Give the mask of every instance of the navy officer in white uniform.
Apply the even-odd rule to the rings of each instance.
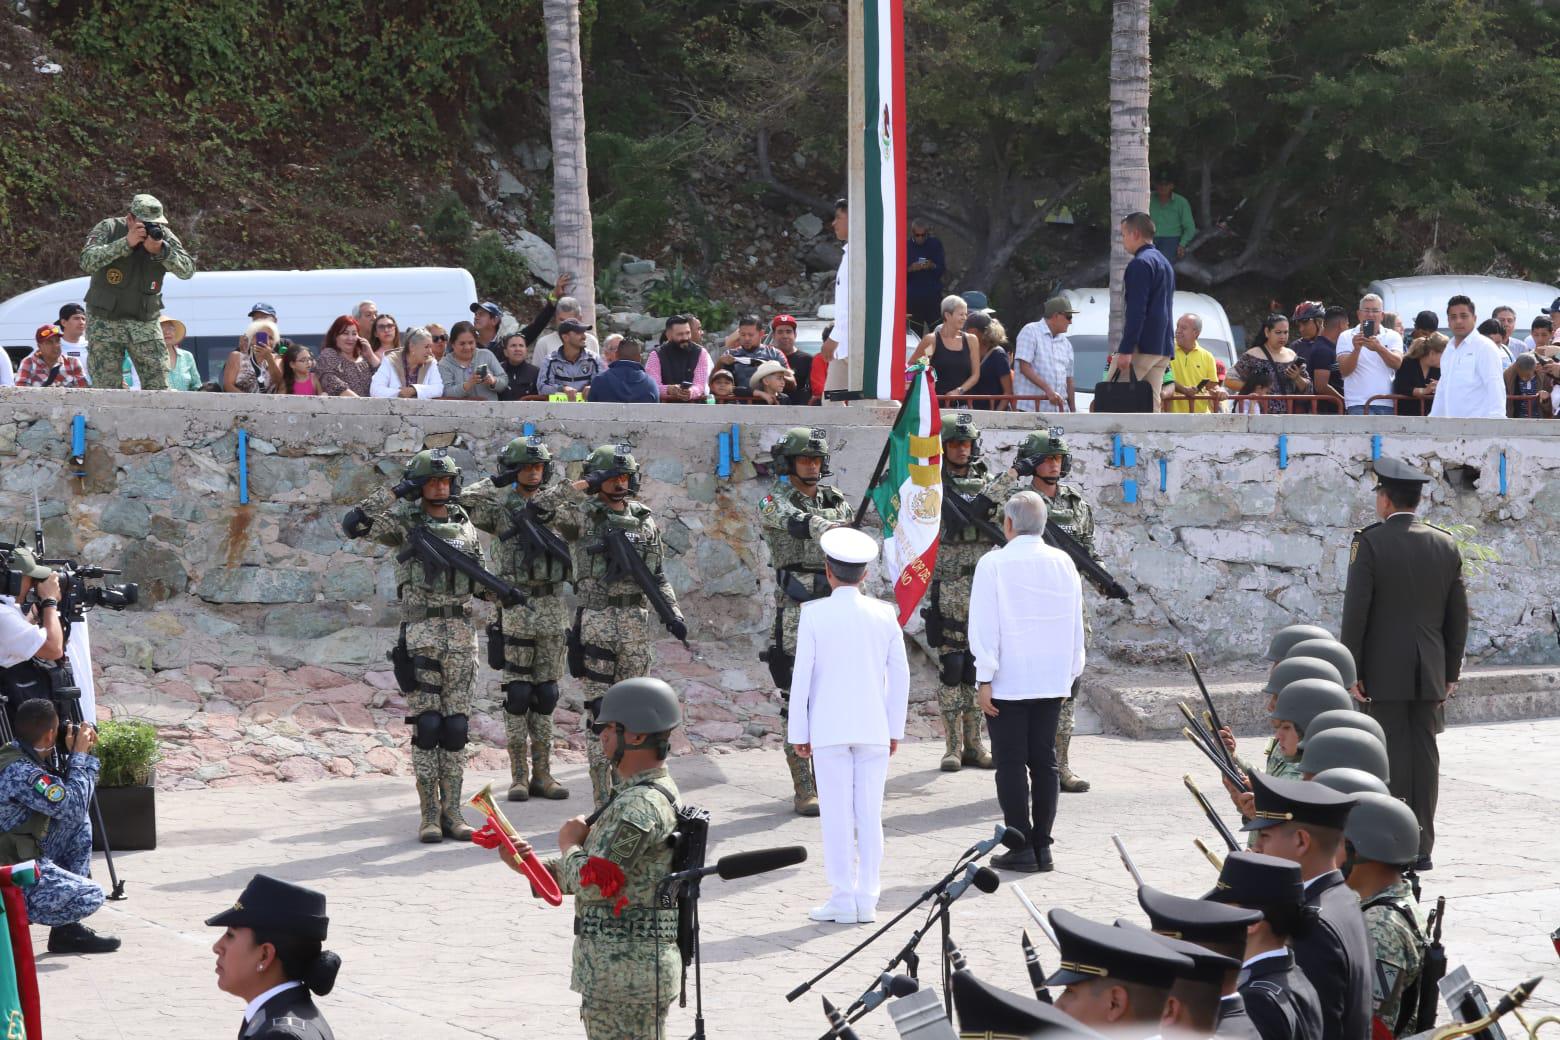
[[[909,672],[903,637],[893,605],[862,595],[860,586],[878,550],[875,541],[856,528],[838,527],[823,534],[820,540],[831,596],[804,604],[800,615],[787,738],[801,756],[813,759],[823,828],[825,872],[832,890],[830,900],[808,914],[815,921],[849,924],[873,922],[880,891],[880,869],[884,845],[881,812],[889,759],[903,738],[908,704]]]

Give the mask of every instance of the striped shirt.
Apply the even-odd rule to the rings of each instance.
[[[1027,362],[1055,393],[1067,399],[1067,380],[1074,376],[1074,350],[1066,334],[1053,334],[1042,320],[1025,325],[1018,335],[1015,348],[1015,364],[1013,370],[1013,393],[1019,396],[1043,396],[1044,390],[1025,375],[1020,363]],[[1015,405],[1016,410],[1024,411],[1060,412],[1066,410],[1048,402],[1018,401]]]

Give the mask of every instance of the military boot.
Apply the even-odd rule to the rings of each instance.
[[[792,776],[794,797],[793,803],[796,814],[806,817],[818,817],[820,812],[817,793],[810,762],[800,757],[796,752],[793,745],[786,743],[785,748],[785,756]]]
[[[439,763],[440,752],[436,749],[414,749],[412,753],[416,787],[420,806],[420,821],[417,839],[423,843],[440,843],[443,837],[440,822],[440,786]]]
[[[532,776],[529,786],[529,795],[550,800],[563,800],[570,795],[568,789],[556,781],[550,773],[550,763],[554,733],[552,717],[533,712],[527,715],[530,735],[530,753],[532,765]]]
[[[1060,789],[1065,792],[1072,793],[1080,793],[1087,792],[1090,788],[1090,783],[1072,772],[1069,764],[1070,736],[1064,737],[1059,736],[1056,745]]]
[[[462,813],[462,798],[464,751],[444,751],[440,790],[442,804],[440,819],[443,836],[459,841],[470,841],[474,830],[465,820]]]
[[[515,715],[506,711],[504,715],[507,741],[507,750],[511,767],[511,782],[506,799],[511,802],[523,802],[530,798],[530,757],[527,746],[529,737],[526,715]]]
[[[985,769],[994,769],[994,758],[985,746],[982,733],[983,725],[983,713],[977,708],[968,708],[962,714],[964,745],[962,757],[963,764]]]
[[[962,767],[963,731],[961,715],[956,712],[944,712],[946,751],[940,762],[940,769],[945,772],[958,772]]]

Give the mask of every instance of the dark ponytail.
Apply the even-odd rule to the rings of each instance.
[[[1270,313],[1262,322],[1251,343],[1250,348],[1263,347],[1266,343],[1268,333],[1280,323],[1289,324],[1289,318],[1280,313]]]
[[[274,947],[287,980],[300,982],[315,995],[324,996],[332,990],[341,964],[340,957],[332,951],[324,950],[320,941],[304,939],[289,935],[267,935],[261,930],[255,929],[256,945],[268,943]]]

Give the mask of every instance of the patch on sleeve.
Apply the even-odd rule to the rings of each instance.
[[[1349,562],[1351,565],[1355,563],[1357,558],[1360,541],[1359,535],[1356,534],[1351,542]]]
[[[608,840],[607,847],[607,855],[622,867],[632,863],[645,845],[649,836],[649,829],[628,818],[624,818],[619,821],[617,828]]]
[[[61,802],[65,796],[65,789],[59,780],[46,772],[38,771],[29,782],[29,786],[41,796],[53,803]]]

